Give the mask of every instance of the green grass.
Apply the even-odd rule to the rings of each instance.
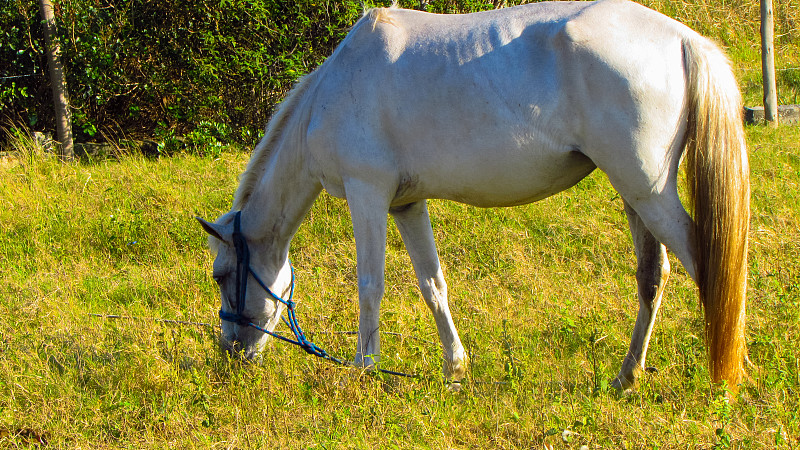
[[[800,319],[800,217],[800,131],[785,127],[776,130],[749,128],[753,171],[753,227],[751,239],[748,337],[753,379],[730,406],[709,383],[701,334],[701,316],[693,286],[676,261],[648,359],[659,373],[645,376],[634,393],[620,399],[607,390],[627,347],[635,315],[634,259],[620,200],[601,172],[592,175],[571,190],[534,205],[507,209],[480,209],[443,201],[431,201],[434,228],[449,285],[453,314],[473,363],[461,393],[450,392],[440,379],[441,360],[433,321],[418,293],[409,261],[396,230],[390,229],[387,258],[387,293],[382,306],[382,329],[403,335],[384,335],[383,367],[425,375],[421,381],[366,374],[313,358],[283,344],[271,343],[261,364],[247,365],[226,359],[217,348],[215,328],[90,317],[88,313],[108,313],[214,323],[218,302],[203,232],[194,224],[193,215],[213,218],[226,210],[247,155],[225,152],[218,158],[189,156],[152,160],[131,156],[118,160],[66,166],[28,146],[0,163],[0,411],[0,446],[24,446],[43,438],[52,447],[250,448],[263,447],[381,448],[539,448],[551,444],[558,448],[662,448],[691,447],[790,448],[800,444],[798,330]],[[356,330],[357,316],[354,246],[345,202],[322,195],[292,244],[301,322],[319,345],[336,355],[351,359],[356,338],[340,332]],[[574,433],[567,444],[561,441],[564,429]]]
[[[99,319],[90,312],[215,323],[219,303],[204,235],[192,218],[197,215],[212,219],[227,210],[247,155],[224,151],[216,157],[185,155],[153,161],[136,156],[64,166],[35,147],[24,132],[16,132],[17,149],[0,158],[0,447],[25,448],[43,441],[53,448],[580,448],[795,448],[800,446],[800,200],[800,128],[748,128],[753,179],[747,338],[753,377],[731,404],[709,381],[702,338],[702,319],[694,287],[676,260],[647,358],[659,373],[645,375],[633,394],[619,398],[607,389],[625,353],[636,312],[633,250],[620,200],[602,173],[595,173],[567,192],[533,205],[507,209],[480,209],[443,201],[430,202],[433,225],[448,283],[452,312],[472,362],[461,392],[451,392],[440,380],[441,360],[434,323],[417,290],[412,269],[398,234],[391,223],[387,249],[387,292],[380,311],[383,330],[402,334],[383,336],[383,367],[424,375],[418,380],[375,375],[336,366],[279,343],[269,344],[262,363],[253,366],[228,359],[217,349],[215,328],[137,320]],[[300,322],[320,346],[343,359],[353,357],[357,316],[354,244],[345,202],[323,195],[318,199],[292,244]],[[643,1],[718,39],[730,52],[748,105],[761,103],[756,1]],[[798,0],[777,3],[778,68],[798,67]],[[782,71],[779,87],[782,103],[798,103],[797,71]],[[565,429],[573,433],[566,443],[561,438]]]

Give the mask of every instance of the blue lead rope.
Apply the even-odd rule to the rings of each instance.
[[[275,338],[302,348],[307,353],[331,361],[343,366],[351,365],[332,356],[309,340],[298,323],[295,311],[294,292],[294,268],[290,260],[289,267],[292,272],[292,283],[289,289],[289,298],[285,300],[271,291],[250,266],[250,250],[247,245],[247,241],[242,233],[242,211],[237,211],[233,221],[233,245],[236,250],[236,313],[219,309],[219,318],[227,322],[232,322],[241,326],[252,327]],[[286,305],[286,314],[288,319],[281,317],[286,325],[293,333],[296,341],[285,337],[254,324],[252,320],[244,315],[244,308],[247,297],[247,281],[250,275],[274,299]],[[380,369],[374,369],[379,372],[403,377],[418,378],[420,376]]]
[[[248,326],[256,329],[275,338],[297,346],[309,354],[346,366],[351,365],[332,356],[312,342],[307,338],[299,325],[295,310],[296,303],[292,300],[295,286],[295,273],[290,261],[291,277],[290,293],[288,299],[284,299],[272,292],[256,273],[251,269],[249,250],[246,240],[241,231],[241,211],[238,211],[234,218],[234,228],[232,239],[237,256],[236,285],[236,312],[230,312],[220,309],[219,318],[224,321],[235,323],[241,326]],[[291,339],[254,324],[252,320],[244,315],[246,296],[247,282],[250,275],[254,278],[259,285],[272,297],[286,306],[288,319],[282,317],[283,322],[287,325],[294,335],[296,340]],[[379,372],[392,375],[414,378],[420,378],[418,376],[382,369],[374,369]]]
[[[292,277],[289,299],[284,299],[273,293],[253,270],[249,269],[250,273],[260,286],[272,297],[286,306],[287,310],[288,320],[282,316],[283,321],[295,336],[296,340],[293,340],[282,335],[268,330],[255,324],[251,321],[237,314],[227,312],[220,310],[219,315],[220,319],[251,327],[260,331],[270,336],[299,347],[307,353],[333,362],[343,366],[350,366],[352,365],[331,355],[309,340],[305,335],[300,326],[296,316],[295,306],[296,304],[292,299],[294,291],[295,281],[294,269],[290,262]],[[385,374],[410,378],[420,378],[420,376],[378,368],[375,371]]]
[[[291,281],[289,299],[284,299],[273,292],[250,267],[249,260],[249,249],[241,232],[240,218],[241,212],[237,212],[234,222],[233,242],[237,255],[236,291],[237,301],[235,313],[220,309],[219,316],[221,320],[235,323],[241,326],[248,326],[254,328],[275,338],[298,346],[307,353],[342,364],[343,362],[332,356],[309,340],[301,329],[297,320],[293,298],[295,282],[295,276],[293,267],[290,262],[291,276]],[[243,314],[245,305],[248,274],[252,276],[261,287],[272,297],[286,306],[289,319],[282,318],[284,322],[294,334],[296,341],[258,326]]]
[[[305,335],[298,322],[295,309],[296,303],[292,300],[294,291],[295,281],[295,276],[293,267],[290,263],[292,277],[289,298],[286,300],[273,293],[253,270],[249,268],[249,272],[262,288],[272,297],[286,306],[288,319],[282,317],[283,321],[295,336],[296,340],[293,340],[276,333],[267,330],[249,321],[246,325],[265,333],[273,337],[297,346],[304,350],[306,353],[344,365],[344,362],[334,357],[309,340]]]
[[[241,229],[241,211],[238,211],[234,218],[234,228],[232,239],[237,257],[236,282],[236,312],[230,312],[220,309],[219,316],[221,320],[235,323],[241,326],[249,326],[257,329],[271,336],[298,346],[308,353],[323,358],[343,364],[339,359],[333,357],[310,341],[309,341],[300,327],[296,317],[295,308],[295,303],[292,299],[295,285],[295,276],[293,266],[289,263],[291,271],[291,281],[289,299],[284,299],[272,292],[269,288],[253,270],[250,264],[250,257],[249,248]],[[283,319],[294,335],[297,340],[293,340],[267,330],[253,323],[251,319],[244,315],[248,279],[251,275],[265,291],[276,300],[284,304],[287,308],[288,319]]]
[[[267,330],[249,321],[246,325],[256,329],[282,341],[298,346],[307,353],[333,362],[343,366],[352,366],[349,362],[343,361],[331,355],[309,340],[305,335],[300,326],[296,316],[295,307],[296,303],[292,300],[295,282],[295,276],[293,267],[290,262],[292,277],[289,299],[285,300],[273,293],[257,275],[250,268],[250,273],[260,286],[275,299],[286,305],[288,320],[282,316],[283,321],[295,336],[296,340],[293,340],[281,335]],[[373,369],[381,373],[397,376],[411,378],[420,378],[420,376],[378,368]],[[221,318],[223,311],[220,311]]]

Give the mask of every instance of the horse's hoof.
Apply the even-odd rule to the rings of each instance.
[[[623,396],[631,392],[633,388],[635,383],[634,381],[630,381],[625,377],[617,376],[611,383],[610,385],[613,391],[618,395]]]
[[[466,373],[468,364],[468,361],[466,357],[462,358],[462,359],[454,361],[445,361],[443,365],[443,373],[445,380],[453,382],[459,382],[466,377]]]
[[[365,357],[359,354],[357,354],[353,361],[352,365],[355,367],[367,370],[373,370],[376,365],[376,361],[377,357],[374,358],[369,356]]]

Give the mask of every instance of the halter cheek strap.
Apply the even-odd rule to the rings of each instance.
[[[236,311],[237,323],[244,324],[251,321],[243,316],[246,300],[246,294],[250,263],[250,256],[248,247],[245,239],[241,232],[241,210],[235,215],[234,222],[234,230],[232,238],[237,257],[236,280]]]

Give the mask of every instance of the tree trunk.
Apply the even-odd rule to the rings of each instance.
[[[60,156],[63,161],[70,161],[74,159],[74,155],[72,131],[71,112],[69,105],[67,87],[60,55],[60,46],[56,31],[54,11],[52,0],[40,0],[41,15],[43,21],[45,38],[47,47],[47,57],[52,88],[58,140],[60,144]]]
[[[778,109],[774,60],[774,49],[773,45],[774,35],[774,21],[773,4],[772,0],[761,0],[761,28],[762,62],[763,97],[766,122],[775,126],[778,125]]]

